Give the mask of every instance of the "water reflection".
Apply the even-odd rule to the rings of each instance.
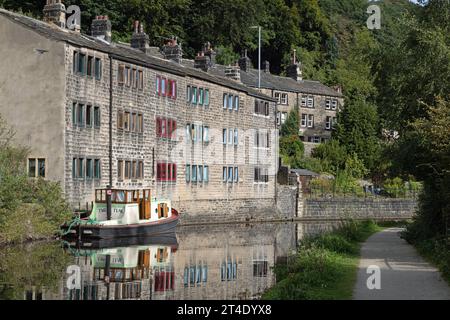
[[[278,262],[287,261],[286,257],[295,251],[298,241],[306,235],[318,233],[329,230],[336,226],[335,222],[316,222],[312,223],[300,223],[202,226],[179,227],[175,235],[167,237],[115,241],[79,243],[66,244],[66,249],[62,250],[60,244],[47,244],[54,249],[48,250],[37,244],[26,250],[19,248],[14,249],[15,257],[0,261],[0,299],[122,300],[126,299],[143,300],[152,300],[175,299],[179,300],[200,299],[257,299],[264,291],[275,283],[275,278],[271,268]],[[21,285],[19,275],[11,273],[13,268],[24,274],[33,274]],[[46,260],[51,267],[47,268],[34,259]],[[10,248],[3,248],[0,253],[3,257]],[[48,256],[44,257],[36,252],[48,252]]]

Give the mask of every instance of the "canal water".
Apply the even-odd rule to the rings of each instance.
[[[172,236],[153,238],[139,239],[134,242],[98,242],[72,243],[66,242],[38,243],[0,248],[0,299],[59,300],[122,300],[126,299],[147,300],[157,300],[172,299],[181,300],[202,299],[232,300],[245,299],[258,299],[263,292],[275,283],[275,277],[272,269],[275,264],[286,262],[288,256],[296,250],[299,240],[306,236],[330,230],[337,226],[335,222],[309,222],[305,223],[269,223],[238,225],[180,226]]]

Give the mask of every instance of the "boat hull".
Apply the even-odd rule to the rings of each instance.
[[[73,227],[69,234],[66,235],[65,238],[76,238],[107,239],[111,239],[135,237],[149,237],[174,232],[179,220],[179,215],[175,215],[170,218],[162,221],[136,224],[107,226],[101,225],[80,225]],[[66,226],[62,226],[63,231],[67,231],[68,227]]]

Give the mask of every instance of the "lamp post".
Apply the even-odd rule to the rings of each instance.
[[[258,28],[258,89],[261,89],[261,26],[253,26],[250,28],[254,29]]]

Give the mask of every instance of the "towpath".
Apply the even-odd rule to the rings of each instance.
[[[390,228],[373,235],[362,245],[357,280],[353,293],[353,299],[359,300],[450,300],[450,288],[440,274],[438,270],[425,261],[416,251],[414,247],[410,245],[404,240],[400,238],[400,233],[403,229],[395,228]],[[379,283],[375,280],[377,272],[372,270],[367,274],[367,268],[371,266],[378,266],[380,271],[379,274]],[[373,290],[369,289],[367,283],[370,276],[369,285]],[[381,289],[376,289],[378,283]]]

